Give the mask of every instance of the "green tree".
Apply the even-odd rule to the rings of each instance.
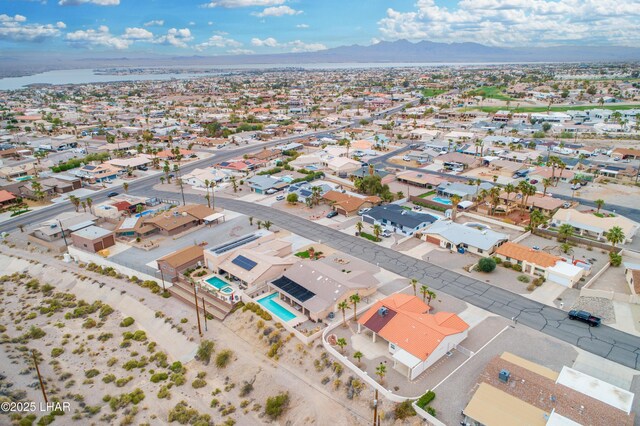
[[[418,280],[414,278],[413,277],[410,281],[410,283],[413,289],[414,296],[416,295]]]
[[[558,229],[558,234],[559,238],[562,238],[565,242],[572,236],[574,232],[574,227],[569,224],[565,224],[567,223],[561,225]]]
[[[377,241],[380,241],[380,236],[382,232],[382,229],[380,225],[379,224],[375,224],[373,227],[373,232],[375,237]]]
[[[130,184],[126,182],[122,185],[124,191],[126,192],[124,193],[128,193],[129,185]]]
[[[479,260],[478,265],[478,270],[482,272],[488,273],[493,271],[496,267],[496,262],[493,258],[489,257],[486,257]]]
[[[349,305],[347,301],[343,301],[339,303],[338,303],[337,307],[340,311],[341,310],[343,317],[343,327],[347,327],[346,318],[346,311],[349,307]]]
[[[623,243],[626,239],[624,232],[622,228],[618,226],[613,226],[609,231],[605,233],[605,237],[608,242],[612,244],[612,251],[614,251],[617,244]]]
[[[361,358],[364,356],[362,352],[358,351],[357,351],[353,354],[353,358],[357,360],[358,366],[362,365],[361,364]]]
[[[423,302],[427,301],[426,300],[426,297],[429,291],[429,287],[425,285],[422,285],[420,289],[420,293],[422,294],[423,298]]]
[[[451,210],[452,210],[451,214],[451,218],[452,222],[455,222],[457,215],[457,208],[462,199],[459,195],[454,195],[450,197],[451,205]]]
[[[361,233],[364,226],[363,222],[362,221],[358,221],[355,226],[357,233],[358,236]]]
[[[267,230],[271,229],[270,228],[273,224],[272,222],[267,220],[263,222],[263,227]]]
[[[342,354],[344,354],[344,348],[347,344],[347,342],[345,338],[338,338],[336,343],[340,348]]]
[[[597,208],[597,213],[599,213],[601,209],[605,204],[605,201],[601,199],[598,199],[594,201],[594,202]]]
[[[354,314],[353,321],[357,321],[357,304],[362,300],[357,292],[349,297],[349,299],[353,307]]]
[[[293,205],[297,203],[299,199],[298,194],[294,192],[288,194],[286,200],[288,203]]]
[[[382,385],[383,381],[383,380],[386,374],[386,366],[383,364],[379,364],[376,368],[376,372],[375,374],[379,376],[379,380]]]

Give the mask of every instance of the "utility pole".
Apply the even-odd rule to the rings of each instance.
[[[61,230],[63,239],[66,247],[68,253],[68,243],[66,239],[65,232],[65,231],[60,220],[61,219],[57,219],[58,222]]]
[[[40,384],[45,403],[48,403],[48,399],[46,393],[43,380],[40,373],[36,355],[34,350],[32,350],[32,355],[35,366],[39,380]]]
[[[204,297],[202,297],[203,311],[204,315],[204,319],[205,331],[208,331],[207,322],[207,317],[206,306]]]
[[[203,335],[201,328],[200,318],[199,311],[197,295],[197,287],[194,281],[193,283],[194,291],[194,295],[196,311],[197,317],[198,329],[200,337],[204,336]]]
[[[163,289],[163,293],[166,292],[165,283],[162,269],[161,267],[159,268],[161,275],[162,285]]]
[[[378,423],[378,391],[376,387],[375,392],[375,394],[373,404],[374,413],[373,420],[373,426],[376,426]]]

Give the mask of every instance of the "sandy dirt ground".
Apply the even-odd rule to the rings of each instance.
[[[371,423],[373,391],[353,379],[349,371],[335,363],[318,342],[308,346],[301,343],[271,321],[263,321],[254,313],[240,309],[227,318],[224,323],[209,320],[203,336],[215,344],[209,365],[194,358],[200,341],[193,311],[174,298],[165,299],[126,280],[102,276],[57,259],[45,260],[47,255],[0,246],[0,270],[4,276],[0,281],[1,315],[0,326],[0,400],[43,401],[30,351],[36,351],[49,398],[70,403],[60,416],[49,416],[51,412],[0,414],[0,424],[19,424],[19,420],[51,421],[55,424],[170,424],[171,411],[183,400],[194,410],[186,418],[206,420],[203,424],[354,425]],[[266,399],[281,393],[289,394],[289,403],[283,414],[274,420],[265,415]],[[383,424],[420,424],[417,416],[403,423],[392,418],[393,402],[382,401]],[[216,356],[226,350],[232,351],[229,363],[223,368],[216,367]],[[254,384],[249,394],[240,395],[247,382]],[[205,384],[197,389],[192,384],[201,377]],[[280,342],[278,351],[269,354],[274,342]],[[134,319],[131,325],[123,326],[126,317]],[[359,391],[349,399],[354,387]],[[134,403],[142,393],[144,398]]]

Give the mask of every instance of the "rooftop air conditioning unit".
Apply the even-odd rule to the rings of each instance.
[[[388,308],[384,307],[379,308],[378,313],[381,317],[382,317],[386,316],[388,312]]]
[[[510,378],[510,373],[508,370],[504,369],[502,369],[499,373],[499,380],[507,384]]]

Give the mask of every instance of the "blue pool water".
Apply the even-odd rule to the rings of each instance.
[[[213,276],[206,280],[207,283],[212,286],[219,290],[225,287],[229,286],[229,284],[223,280],[216,276]]]
[[[441,204],[446,205],[452,205],[452,204],[451,200],[444,198],[438,197],[434,197],[432,200]]]
[[[23,176],[21,177],[15,178],[15,180],[21,182],[31,180],[33,179],[33,176],[29,175],[25,176]]]
[[[265,297],[256,301],[266,309],[277,316],[285,322],[291,320],[297,316],[292,313],[272,300],[275,298],[278,298],[278,293],[273,294]]]

